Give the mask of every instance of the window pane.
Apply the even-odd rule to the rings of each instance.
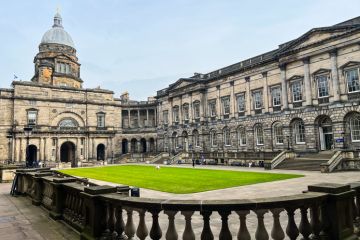
[[[245,95],[243,94],[239,95],[238,95],[237,99],[238,109],[239,112],[244,112],[245,110]]]
[[[294,102],[298,101],[302,101],[302,88],[301,83],[299,80],[298,82],[294,82],[292,85],[292,90],[293,100]]]
[[[359,77],[358,69],[353,69],[346,71],[346,75],[348,87],[348,91],[351,92],[358,91],[360,90]]]
[[[281,124],[276,124],[274,127],[275,142],[278,144],[283,144],[284,140],[283,139],[283,132]]]
[[[296,143],[304,143],[305,141],[305,130],[304,123],[301,121],[297,121],[295,124],[295,137]]]
[[[259,90],[258,92],[254,92],[253,95],[254,101],[254,105],[255,109],[258,109],[262,107],[262,94]]]
[[[354,117],[350,119],[350,125],[351,137],[352,141],[359,141],[360,139],[360,121],[359,117]]]
[[[222,99],[223,110],[223,114],[225,115],[230,114],[230,99],[227,97]]]
[[[279,87],[275,88],[273,88],[272,91],[272,100],[273,106],[277,106],[281,105],[281,92]]]
[[[318,91],[318,95],[320,98],[323,97],[327,97],[329,95],[328,92],[328,76],[326,75],[321,75],[323,76],[318,76],[317,79]]]
[[[257,145],[262,145],[264,144],[263,131],[262,127],[258,125],[258,126],[255,127],[255,133],[256,141]]]

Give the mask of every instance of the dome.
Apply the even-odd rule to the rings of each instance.
[[[53,43],[65,45],[75,48],[74,43],[71,37],[63,28],[62,23],[62,19],[59,13],[56,13],[55,17],[54,18],[54,24],[51,29],[46,32],[43,36],[41,42],[41,44]]]

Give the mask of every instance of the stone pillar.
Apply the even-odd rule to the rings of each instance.
[[[193,102],[192,93],[190,93],[190,97],[189,110],[189,121],[190,123],[193,122]]]
[[[288,92],[286,78],[286,65],[284,64],[285,65],[280,65],[280,75],[281,81],[282,99],[282,104],[283,108],[281,109],[288,109]]]
[[[182,124],[183,122],[183,117],[182,110],[183,112],[182,103],[182,96],[180,96],[179,112],[179,124]]]
[[[246,99],[245,97],[246,105],[246,109],[247,115],[251,115],[251,100],[250,83],[250,77],[245,77],[246,85]]]
[[[303,58],[304,70],[304,74],[305,98],[305,106],[311,106],[312,104],[312,94],[310,74],[310,70],[309,66],[310,58],[305,58],[304,60]]]
[[[268,90],[267,73],[268,72],[264,72],[262,73],[263,81],[263,95],[264,109],[265,113],[269,112],[269,107]]]
[[[19,157],[18,155],[20,151],[19,150],[19,141],[15,136],[14,141],[15,142],[14,149],[14,162],[19,162],[20,160],[19,161]]]
[[[59,138],[56,138],[56,145],[55,158],[55,162],[59,162],[60,160],[60,149],[59,142]]]
[[[173,99],[169,99],[170,104],[170,108],[168,112],[169,121],[169,125],[173,125]]]
[[[230,103],[231,107],[230,105],[231,113],[231,118],[235,118],[236,114],[235,116],[236,110],[236,106],[235,108],[236,104],[234,90],[234,81],[231,81],[230,84],[231,90],[230,99]]]
[[[149,123],[149,109],[146,109],[146,126],[150,126]]]
[[[142,151],[141,146],[141,141],[139,140],[138,139],[137,144],[136,148],[137,148],[135,152],[139,153],[142,152],[141,149]]]
[[[76,140],[75,153],[75,162],[77,167],[77,163],[80,158],[80,151],[81,153],[80,149],[81,147],[79,143],[79,139],[77,136]]]
[[[207,94],[203,91],[201,91],[200,100],[200,120],[203,121],[205,120],[206,114],[207,100],[206,98]]]
[[[92,158],[95,159],[96,159],[96,149],[95,140],[93,136],[92,139]]]
[[[38,153],[39,151],[38,157],[39,155],[38,160],[39,161],[43,161],[43,147],[44,149],[43,144],[43,138],[40,137],[39,142],[39,146]]]
[[[220,85],[219,85],[215,87],[217,88],[217,93],[216,108],[216,114],[218,119],[221,119],[222,118],[221,114],[221,110],[220,95]]]
[[[128,128],[131,128],[131,110],[130,109],[126,110],[128,111]]]
[[[44,162],[48,160],[47,157],[47,138],[43,138],[44,145],[43,150],[43,158]]]
[[[19,162],[24,162],[25,160],[23,153],[23,138],[19,138]]]
[[[140,116],[140,111],[138,108],[137,112],[138,120],[138,127],[142,127]]]
[[[158,125],[158,118],[159,120],[158,114],[162,113],[158,111],[157,112],[157,108],[154,108],[154,124],[153,122],[152,126],[155,127]]]
[[[337,62],[337,50],[333,50],[335,51],[330,52],[331,66],[331,73],[333,89],[333,101],[336,102],[340,101],[340,90],[338,73]]]

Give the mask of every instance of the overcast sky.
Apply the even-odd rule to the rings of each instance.
[[[189,77],[195,72],[206,73],[276,48],[279,44],[294,39],[312,28],[332,25],[360,15],[360,0],[304,0],[300,1],[282,0],[275,1],[208,0],[89,0],[41,0],[6,1],[0,0],[0,87],[10,87],[14,73],[22,80],[30,80],[34,73],[33,59],[37,52],[42,35],[52,26],[56,8],[60,6],[64,28],[73,38],[81,65],[81,77],[86,88],[98,87],[113,90],[117,98],[124,91],[129,91],[131,99],[143,100],[182,77]]]

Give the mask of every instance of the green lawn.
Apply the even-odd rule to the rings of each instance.
[[[156,190],[164,192],[183,194],[207,191],[252,184],[302,177],[302,175],[252,172],[240,171],[218,170],[195,168],[162,167],[158,170],[153,166],[126,165],[121,166],[114,166],[90,168],[82,168],[61,170],[61,172],[72,175],[127,185]]]

